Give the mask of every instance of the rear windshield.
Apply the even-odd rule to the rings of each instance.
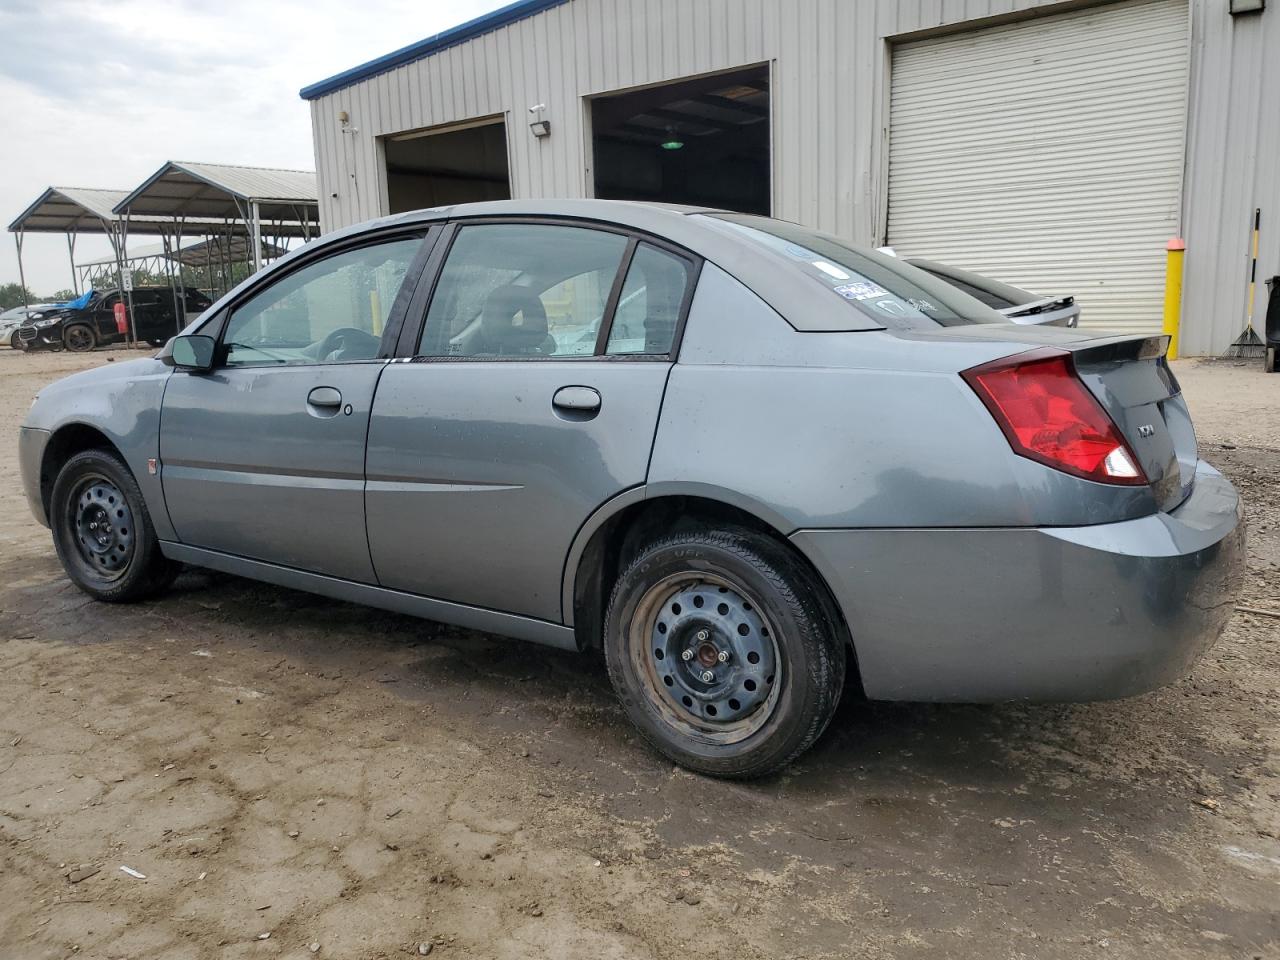
[[[1008,322],[1001,314],[936,277],[889,255],[853,247],[835,237],[771,218],[739,214],[699,214],[723,222],[748,239],[790,260],[805,274],[825,285],[838,297],[880,325],[894,329],[925,329],[929,327]]]

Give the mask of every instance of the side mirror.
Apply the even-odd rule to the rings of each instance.
[[[186,335],[176,337],[171,341],[167,352],[172,365],[178,368],[198,372],[206,372],[213,369],[216,344],[214,338],[202,335]]]

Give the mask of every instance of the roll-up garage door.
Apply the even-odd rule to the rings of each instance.
[[[1188,79],[1188,17],[1186,0],[1144,0],[1114,3],[1065,14],[898,45],[893,52],[890,136],[888,239],[901,256],[918,256],[965,268],[1045,296],[1074,294],[1082,307],[1082,323],[1123,333],[1159,330],[1162,306],[1165,244],[1178,230]]]

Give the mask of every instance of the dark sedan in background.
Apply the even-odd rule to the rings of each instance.
[[[51,350],[66,349],[77,352],[89,351],[100,345],[125,341],[126,337],[119,329],[114,311],[122,296],[119,290],[92,291],[88,297],[66,304],[33,311],[17,332],[17,346],[29,350]],[[209,307],[213,301],[197,290],[185,290],[185,308],[181,317],[175,314],[175,291],[167,287],[140,287],[131,291],[136,339],[158,346],[162,345],[188,322],[188,316],[195,316]]]
[[[1081,311],[1073,296],[1041,296],[1000,281],[951,266],[919,258],[906,258],[906,262],[935,276],[997,311],[1010,322],[1025,325],[1043,325],[1073,328],[1078,326]]]

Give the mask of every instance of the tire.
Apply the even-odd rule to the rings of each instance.
[[[1269,373],[1275,373],[1277,364],[1277,351],[1275,347],[1268,346],[1265,351],[1264,362],[1264,372]]]
[[[744,779],[764,776],[786,766],[812,745],[826,728],[840,699],[845,673],[846,647],[812,574],[784,546],[757,532],[729,528],[677,533],[657,540],[641,550],[615,583],[605,620],[605,654],[612,685],[629,718],[654,748],[683,767],[711,776]]]
[[[97,346],[97,337],[93,329],[88,324],[76,323],[65,328],[63,332],[63,342],[66,349],[72,352],[89,352]]]
[[[9,344],[12,350],[22,350],[23,347],[17,330],[14,330],[11,335]]]
[[[98,600],[113,602],[132,602],[149,598],[170,586],[180,567],[162,555],[153,525],[139,487],[125,463],[111,451],[96,449],[77,453],[64,464],[56,477],[50,501],[49,517],[56,551],[67,575],[81,590]]]

